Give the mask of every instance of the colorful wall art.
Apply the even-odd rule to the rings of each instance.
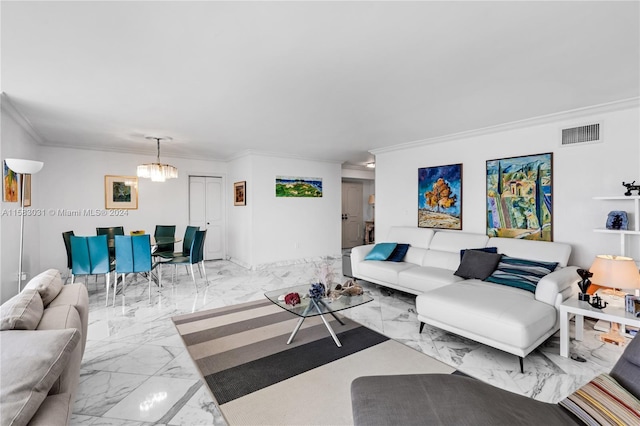
[[[444,166],[428,167],[418,169],[418,227],[427,228],[462,230],[462,163]]]
[[[303,177],[276,176],[276,197],[322,197],[322,178]]]
[[[492,160],[486,162],[487,196],[487,235],[499,237],[517,238],[546,241],[553,241],[552,215],[553,153],[541,154]]]

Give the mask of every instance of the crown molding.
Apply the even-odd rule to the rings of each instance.
[[[368,151],[375,155],[434,144],[459,140],[474,137],[539,125],[552,123],[557,121],[574,119],[590,115],[607,113],[627,109],[636,108],[640,106],[640,97],[635,97],[622,100],[560,112],[516,121],[501,124],[468,131],[394,145],[392,146],[375,149]]]
[[[31,123],[15,106],[5,91],[0,94],[0,108],[5,112],[25,130],[38,145],[47,145],[47,141],[35,128]]]
[[[275,158],[290,159],[302,160],[307,161],[320,162],[334,164],[342,164],[342,161],[334,160],[327,160],[292,154],[281,153],[275,152],[261,151],[249,149],[236,154],[227,157],[225,161],[230,162],[242,158],[250,156],[269,157]]]

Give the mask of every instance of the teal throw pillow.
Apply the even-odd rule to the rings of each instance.
[[[365,257],[365,260],[383,260],[381,261],[387,260],[397,246],[397,243],[377,243],[373,248]]]
[[[503,255],[496,269],[485,281],[523,289],[535,293],[537,284],[541,278],[554,271],[558,264],[557,262],[546,262],[515,258]]]

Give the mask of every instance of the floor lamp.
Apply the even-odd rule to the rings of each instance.
[[[26,180],[24,175],[30,175],[38,172],[43,168],[44,163],[40,161],[21,159],[5,159],[8,168],[9,168],[14,172],[22,175],[21,178],[21,214],[20,235],[19,258],[18,283],[18,290],[21,291],[22,272],[23,250],[24,222],[25,182]]]

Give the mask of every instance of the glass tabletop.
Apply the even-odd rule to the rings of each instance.
[[[315,304],[309,295],[310,284],[304,284],[295,286],[271,291],[264,293],[265,297],[275,304],[288,311],[301,317],[308,317],[335,312],[354,307],[372,301],[373,297],[365,293],[356,296],[342,295],[336,298],[327,297],[317,299]],[[290,293],[298,293],[300,297],[301,302],[295,306],[286,304],[284,300],[284,296]]]

